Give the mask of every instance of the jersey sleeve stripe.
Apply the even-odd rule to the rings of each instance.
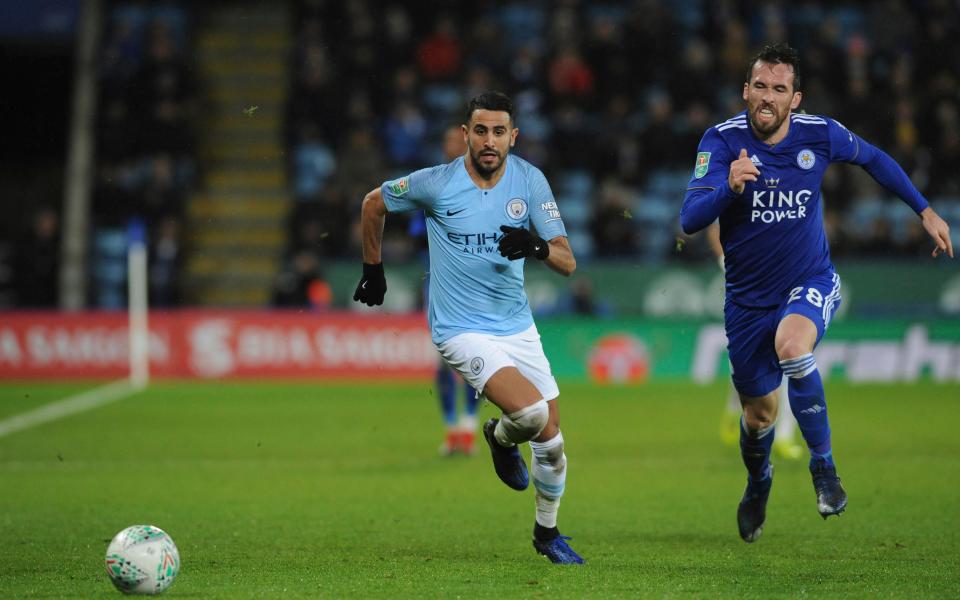
[[[823,119],[818,117],[814,117],[801,115],[791,115],[791,122],[799,122],[803,123],[810,124],[826,125],[828,123]]]
[[[718,129],[730,125],[737,125],[746,123],[746,115],[738,115],[716,125],[713,127]]]

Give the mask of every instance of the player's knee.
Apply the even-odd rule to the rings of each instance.
[[[743,416],[743,422],[746,432],[751,435],[759,435],[773,427],[776,421],[777,414],[775,410],[759,410],[747,411],[745,410]]]
[[[795,359],[811,352],[813,350],[798,338],[793,337],[789,337],[782,340],[778,340],[776,350],[779,360],[783,361]]]
[[[547,424],[549,419],[549,409],[546,401],[542,399],[533,404],[502,418],[504,428],[511,441],[518,444],[536,438]]]

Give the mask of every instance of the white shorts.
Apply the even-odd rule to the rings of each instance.
[[[515,334],[504,336],[472,332],[457,335],[435,346],[445,362],[462,375],[464,379],[481,394],[486,383],[493,374],[504,367],[516,367],[524,377],[534,385],[545,400],[553,400],[559,396],[559,389],[551,371],[549,363],[544,353],[537,328],[533,325],[525,331]]]

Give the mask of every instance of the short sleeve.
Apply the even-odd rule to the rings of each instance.
[[[440,181],[444,174],[445,164],[433,167],[419,170],[406,176],[384,182],[381,187],[384,204],[389,212],[402,212],[431,207],[437,195]]]
[[[728,146],[714,126],[705,132],[698,147],[692,176],[687,186],[687,190],[699,188],[715,189],[726,184],[729,173],[729,166],[732,160],[731,154]]]
[[[832,119],[826,119],[830,141],[830,158],[831,162],[847,162],[856,163],[860,152],[859,138],[840,123]]]
[[[547,179],[539,169],[531,167],[528,174],[528,184],[530,192],[530,220],[538,235],[547,241],[560,236],[566,236],[566,231],[561,217],[559,208]]]

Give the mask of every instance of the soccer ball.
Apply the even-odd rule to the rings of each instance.
[[[125,593],[154,595],[161,593],[172,584],[180,569],[180,560],[177,548],[170,536],[160,528],[150,525],[135,525],[126,528],[117,534],[108,546],[105,559],[106,571],[115,587]]]

